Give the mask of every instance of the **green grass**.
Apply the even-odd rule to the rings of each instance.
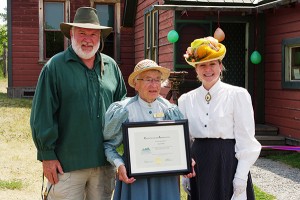
[[[0,189],[18,190],[21,190],[23,186],[23,185],[22,181],[18,180],[7,181],[5,180],[0,180]]]
[[[261,189],[254,185],[255,196],[256,200],[275,200],[276,198],[275,196],[268,194],[262,191]]]
[[[279,161],[288,165],[292,167],[300,169],[300,153],[294,152],[296,153],[280,153],[272,155],[267,156],[266,158],[271,159],[277,161]]]
[[[32,100],[26,99],[8,98],[6,93],[0,92],[0,111],[1,115],[0,120],[0,139],[3,139],[5,141],[9,141],[14,140],[31,142],[31,131],[29,121]],[[7,79],[0,78],[0,84],[1,88],[7,88]]]

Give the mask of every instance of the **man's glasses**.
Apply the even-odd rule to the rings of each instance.
[[[142,78],[144,79],[135,79],[138,80],[143,81],[147,84],[153,83],[157,84],[161,84],[163,80],[161,79],[146,78]]]

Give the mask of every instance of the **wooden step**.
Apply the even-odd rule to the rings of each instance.
[[[270,125],[260,124],[256,124],[255,127],[255,135],[258,136],[274,136],[278,135],[278,128]]]
[[[284,145],[286,144],[285,139],[285,137],[284,136],[280,136],[278,135],[274,136],[264,135],[265,136],[259,135],[257,135],[255,136],[257,140],[262,144],[260,145]]]

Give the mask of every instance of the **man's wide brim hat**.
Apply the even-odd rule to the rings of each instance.
[[[196,39],[192,42],[190,47],[187,48],[186,54],[184,54],[185,59],[188,64],[194,67],[198,64],[209,62],[215,60],[221,60],[225,57],[226,51],[226,47],[222,44],[218,42],[218,40],[210,36],[204,38]]]
[[[100,24],[99,19],[97,14],[97,10],[91,7],[81,7],[79,8],[78,8],[75,14],[73,23],[62,23],[60,24],[60,28],[62,32],[66,37],[70,39],[70,29],[73,27],[77,27],[91,29],[96,29],[101,30],[101,35],[104,40],[112,31],[112,27],[102,26]]]
[[[155,70],[160,71],[162,75],[161,76],[162,81],[163,81],[167,80],[170,74],[170,70],[167,68],[159,66],[156,62],[153,61],[148,59],[145,59],[136,64],[136,65],[133,72],[130,75],[128,79],[128,82],[130,86],[134,88],[135,87],[134,83],[134,79],[140,74],[143,72],[151,70]]]

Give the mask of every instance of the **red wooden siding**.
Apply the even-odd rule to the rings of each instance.
[[[121,34],[120,39],[121,37],[120,50],[120,56],[121,62],[119,65],[123,75],[124,80],[127,86],[127,96],[132,96],[135,94],[134,89],[131,88],[128,84],[128,78],[130,74],[133,70],[135,65],[134,60],[134,34],[134,28],[126,28],[122,27],[121,30]]]
[[[39,19],[38,18],[38,0],[33,0],[25,2],[21,0],[12,1],[12,38],[12,87],[35,87],[38,75],[42,66],[38,64],[39,47],[38,44]]]
[[[268,124],[273,124],[279,128],[279,133],[288,137],[296,138],[300,139],[300,89],[293,90],[283,89],[281,86],[282,56],[281,43],[283,39],[298,37],[300,37],[300,6],[299,4],[295,6],[297,7],[283,8],[266,11],[266,20],[265,51],[263,56],[265,61],[265,122]]]
[[[174,14],[173,11],[159,11],[159,41],[158,64],[169,69],[173,70],[173,45],[167,41],[167,35],[169,31],[173,29]],[[139,0],[137,6],[137,11],[135,23],[134,37],[135,55],[135,63],[139,62],[140,60],[144,59],[144,14],[145,10],[150,8],[157,3],[162,4],[163,0]],[[164,97],[170,89],[166,88],[161,90],[163,91],[161,93]]]

